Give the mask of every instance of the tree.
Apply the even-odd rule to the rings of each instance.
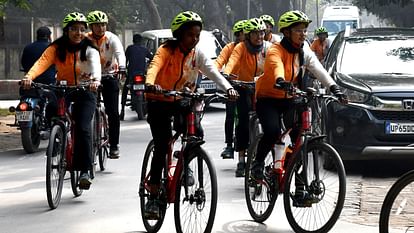
[[[5,36],[4,25],[4,20],[5,12],[8,6],[11,4],[21,9],[28,10],[30,9],[29,2],[26,0],[0,0],[0,41],[4,41]]]

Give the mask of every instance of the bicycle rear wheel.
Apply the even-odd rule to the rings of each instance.
[[[295,232],[319,232],[328,232],[334,225],[339,217],[344,204],[346,188],[346,181],[345,172],[342,161],[333,147],[323,142],[315,141],[307,144],[307,151],[305,156],[296,155],[295,162],[287,169],[284,196],[284,206],[287,218],[289,223]],[[301,190],[296,190],[297,184],[304,184],[303,173],[306,169],[308,184],[305,191]],[[333,169],[326,170],[324,167],[325,160],[329,160],[333,164]],[[303,166],[303,157],[307,159],[307,168]],[[318,173],[319,179],[316,176]]]
[[[217,179],[215,170],[212,162],[205,151],[200,147],[196,147],[190,150],[188,155],[187,180],[187,184],[185,187],[184,174],[184,170],[182,171],[180,181],[177,183],[176,188],[174,208],[174,212],[176,231],[179,233],[190,233],[211,232],[214,222],[217,205]],[[188,195],[186,196],[185,188],[188,188]]]
[[[274,158],[274,153],[270,152],[266,155],[265,160],[264,178],[263,182],[258,182],[250,176],[251,172],[252,162],[256,157],[257,147],[262,135],[258,135],[250,146],[248,152],[248,156],[245,174],[245,180],[244,184],[245,192],[245,197],[248,210],[252,218],[257,222],[263,222],[268,219],[272,212],[276,202],[279,190],[277,181],[277,177],[273,175],[272,170]]]
[[[75,197],[77,197],[81,195],[83,191],[83,190],[79,188],[79,185],[80,171],[72,171],[70,172],[71,188],[73,193]]]
[[[108,128],[108,124],[105,113],[102,109],[99,114],[100,128],[98,129],[99,133],[99,139],[98,137],[99,146],[99,155],[98,153],[100,170],[103,171],[107,168],[106,167],[107,160],[109,156],[109,146],[108,142],[109,136]]]
[[[414,189],[414,170],[409,172],[408,172],[399,178],[392,186],[388,192],[385,198],[381,209],[379,225],[380,233],[385,233],[414,232],[414,201],[413,197]]]
[[[51,209],[55,209],[60,203],[63,185],[63,182],[66,170],[65,165],[65,138],[64,133],[60,125],[55,125],[52,129],[47,150],[46,173],[46,188],[47,198],[48,204]]]
[[[152,139],[148,145],[146,149],[143,161],[141,173],[141,179],[139,189],[141,215],[145,228],[149,233],[158,232],[161,227],[163,223],[166,211],[166,208],[160,208],[160,218],[155,220],[145,218],[145,207],[150,195],[149,191],[145,187],[147,184],[149,177],[149,175],[152,159],[154,155],[154,143]]]

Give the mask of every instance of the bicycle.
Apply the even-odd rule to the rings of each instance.
[[[97,103],[94,115],[92,121],[92,132],[93,148],[92,152],[93,158],[93,164],[91,172],[91,177],[93,178],[95,174],[96,170],[97,160],[99,164],[100,171],[105,171],[106,167],[107,160],[109,156],[109,128],[107,116],[105,112],[105,109],[103,105],[102,92],[102,86],[99,86],[97,94]]]
[[[343,208],[346,190],[346,178],[343,163],[336,150],[331,146],[323,141],[324,135],[315,134],[312,130],[311,104],[318,96],[315,89],[309,88],[305,92],[298,89],[292,89],[288,92],[294,97],[294,125],[300,128],[299,135],[295,142],[285,147],[285,155],[281,170],[275,166],[278,161],[275,157],[274,147],[265,157],[264,176],[263,180],[256,180],[250,177],[252,162],[256,156],[257,145],[263,135],[259,134],[249,148],[245,179],[245,191],[246,203],[250,214],[255,221],[262,222],[266,220],[272,212],[279,194],[283,194],[284,209],[289,223],[295,232],[328,232],[335,224]],[[292,128],[283,129],[279,142],[283,140],[289,134]],[[304,190],[299,190],[296,194],[296,184],[304,186]],[[324,166],[328,163],[332,166],[328,169]],[[330,95],[326,98],[335,98]]]
[[[60,81],[60,85],[44,85],[44,88],[52,90],[55,94],[57,98],[57,112],[56,116],[52,117],[51,130],[48,147],[47,146],[46,177],[46,189],[48,205],[51,209],[55,209],[60,204],[64,178],[67,170],[70,172],[71,189],[75,197],[77,197],[81,195],[83,191],[79,186],[80,171],[75,171],[73,167],[73,158],[75,137],[74,130],[74,122],[72,118],[71,103],[68,106],[65,99],[70,94],[76,91],[84,90],[88,87],[84,86],[76,86],[78,87],[67,86],[65,81]]]
[[[205,94],[188,92],[172,91],[163,91],[164,95],[168,96],[181,97],[190,109],[188,113],[183,114],[187,122],[187,127],[182,131],[176,131],[169,143],[169,149],[162,174],[161,184],[158,194],[158,199],[161,203],[160,212],[160,218],[152,220],[145,218],[145,205],[150,195],[148,182],[150,177],[150,167],[154,151],[154,143],[151,139],[146,149],[143,161],[139,190],[141,213],[145,228],[149,232],[156,232],[161,228],[166,212],[169,203],[174,203],[175,228],[177,232],[211,232],[213,226],[217,204],[217,181],[216,172],[212,161],[205,150],[200,146],[204,143],[203,136],[198,135],[195,125],[201,122],[206,106],[216,98],[226,98],[223,94],[218,93],[212,94]]]
[[[379,227],[379,233],[414,232],[414,222],[413,201],[412,197],[414,188],[414,170],[408,172],[403,175],[392,185],[387,194],[383,202],[380,214]]]

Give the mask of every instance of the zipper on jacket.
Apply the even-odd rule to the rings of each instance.
[[[77,87],[77,82],[76,67],[76,60],[77,62],[76,55],[76,50],[74,53],[74,63],[73,67],[74,71],[74,78],[75,84]]]

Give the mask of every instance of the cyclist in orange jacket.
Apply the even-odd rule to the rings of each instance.
[[[259,180],[263,178],[264,158],[274,144],[283,144],[279,140],[281,133],[281,115],[287,113],[293,109],[292,97],[288,95],[285,89],[290,85],[298,86],[304,74],[306,68],[332,92],[343,104],[347,101],[346,97],[341,91],[334,81],[323,67],[309,47],[304,45],[306,42],[307,29],[311,21],[303,12],[294,10],[284,13],[280,18],[278,24],[279,30],[284,36],[281,42],[273,44],[266,57],[263,74],[258,80],[256,84],[256,111],[263,130],[263,135],[258,145],[256,157],[252,164],[251,173],[252,178]],[[284,122],[289,129],[292,125],[293,120],[292,117],[285,117]],[[294,140],[298,133],[294,126],[290,136]]]
[[[79,185],[79,189],[89,189],[91,182],[88,172],[92,165],[91,138],[91,122],[96,106],[96,97],[95,92],[100,84],[101,74],[101,68],[98,48],[89,39],[85,38],[85,33],[87,29],[87,19],[82,13],[74,12],[67,15],[63,21],[63,35],[52,43],[43,53],[21,81],[23,88],[30,88],[31,82],[51,66],[55,65],[57,72],[57,82],[66,81],[68,86],[76,86],[85,83],[89,83],[89,90],[84,90],[75,92],[68,96],[68,101],[74,101],[72,116],[75,122],[75,131],[74,160],[75,170],[81,171]],[[55,105],[58,103],[49,103],[49,105]]]
[[[271,47],[271,43],[264,40],[266,25],[260,18],[252,18],[246,22],[243,29],[245,36],[244,42],[237,44],[233,51],[225,68],[224,74],[236,76],[239,81],[254,81],[256,76],[257,77],[262,74],[264,70],[264,62],[267,50]],[[244,89],[242,90],[238,90],[240,97],[237,101],[237,114],[238,122],[236,126],[236,151],[238,151],[239,159],[235,173],[236,177],[244,177],[245,161],[245,155],[249,142],[249,111],[253,110],[252,95],[255,93],[250,93],[250,90]]]
[[[316,33],[317,37],[312,43],[310,47],[312,51],[314,51],[317,57],[321,63],[323,63],[325,56],[326,56],[330,46],[330,42],[328,38],[328,32],[326,28],[322,26],[315,30],[315,35]]]
[[[173,36],[177,40],[169,40],[159,47],[155,55],[148,68],[146,78],[146,89],[155,91],[164,89],[167,90],[181,90],[185,88],[195,89],[195,83],[200,71],[205,75],[217,83],[218,87],[227,93],[231,99],[235,99],[238,95],[227,80],[221,75],[211,59],[208,57],[196,46],[199,41],[202,27],[202,19],[198,14],[191,11],[186,11],[176,15],[171,24],[171,29]],[[148,101],[148,115],[147,120],[149,124],[154,142],[154,156],[151,163],[151,167],[149,185],[151,196],[146,204],[145,213],[145,218],[159,218],[159,203],[156,199],[160,182],[162,169],[165,164],[165,159],[168,149],[168,143],[172,136],[171,117],[179,115],[182,110],[179,105],[179,101],[175,101],[174,97],[166,97],[162,94],[152,93],[147,93],[146,97]]]
[[[96,10],[89,13],[87,17],[91,31],[86,35],[97,44],[100,52],[102,72],[102,95],[106,113],[108,117],[109,135],[109,141],[110,147],[109,158],[114,159],[118,159],[120,154],[119,147],[120,124],[119,109],[119,79],[124,79],[126,71],[126,59],[123,46],[118,36],[111,32],[107,31],[108,17],[104,12]]]
[[[235,102],[228,101],[226,104],[225,129],[225,140],[226,146],[220,156],[224,159],[233,159],[234,157],[233,139],[234,123],[235,114],[236,106]],[[238,43],[244,41],[244,35],[243,31],[244,25],[248,20],[238,20],[234,25],[232,29],[234,35],[235,41],[227,44],[222,50],[217,58],[216,57],[215,63],[218,69],[222,70],[229,60],[230,57],[233,50]]]

